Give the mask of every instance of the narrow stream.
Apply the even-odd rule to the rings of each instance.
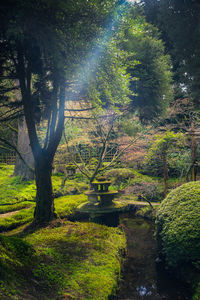
[[[158,258],[157,252],[156,241],[154,236],[155,226],[153,222],[145,220],[141,218],[136,218],[133,213],[128,213],[126,214],[109,214],[93,219],[95,222],[109,226],[121,226],[125,232],[127,237],[127,254],[122,273],[122,279],[120,280],[118,292],[116,296],[109,298],[113,300],[192,300],[192,293],[189,287],[177,280],[168,273],[162,264],[157,262]]]
[[[157,255],[156,242],[154,236],[154,230],[155,228],[153,222],[132,216],[128,214],[120,215],[120,223],[124,230],[127,236],[127,255],[122,275],[122,280],[120,281],[118,295],[112,299],[125,300],[167,300],[191,300],[192,298],[190,289],[187,286],[171,277],[169,274],[160,263],[156,263]]]

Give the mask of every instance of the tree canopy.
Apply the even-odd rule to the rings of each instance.
[[[166,44],[167,49],[172,57],[173,65],[175,73],[174,79],[177,84],[183,91],[187,91],[189,95],[194,99],[195,103],[199,103],[199,89],[200,51],[200,33],[199,29],[200,23],[200,3],[196,0],[191,1],[189,0],[181,1],[183,0],[146,0],[142,2],[144,6],[147,19],[152,23],[159,27],[162,33],[162,37]]]
[[[146,22],[141,7],[136,6],[129,13],[130,20],[126,26],[123,40],[121,44],[122,47],[131,54],[131,59],[138,62],[134,68],[129,70],[130,74],[136,79],[131,84],[131,88],[134,94],[131,98],[132,100],[131,104],[133,109],[138,110],[141,120],[150,120],[163,113],[166,109],[172,97],[171,86],[172,77],[170,57],[165,54],[165,49],[159,33],[156,27]]]
[[[61,138],[64,122],[64,116],[65,100],[69,100],[74,97],[90,96],[97,102],[104,104],[124,98],[129,91],[125,65],[119,62],[121,55],[112,42],[113,25],[117,27],[115,20],[117,11],[116,1],[105,0],[100,3],[96,1],[67,1],[62,0],[56,1],[22,1],[15,1],[11,0],[1,2],[0,13],[1,19],[0,23],[1,31],[1,102],[11,107],[15,106],[19,107],[23,106],[23,111],[27,125],[31,146],[35,161],[35,170],[37,190],[37,203],[35,213],[35,221],[41,222],[50,220],[53,216],[53,202],[51,178],[52,164],[56,150]],[[38,134],[38,122],[47,120],[45,139],[41,140]],[[13,100],[5,94],[11,90],[19,90],[20,96],[17,101]],[[100,45],[100,37],[106,44]],[[88,82],[93,79],[89,87]],[[104,37],[105,33],[109,37]],[[111,40],[110,46],[107,44]]]

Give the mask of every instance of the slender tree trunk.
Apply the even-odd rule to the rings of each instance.
[[[52,161],[48,157],[44,157],[44,155],[41,155],[41,156],[37,161],[35,164],[35,175],[37,191],[36,196],[36,206],[34,214],[34,222],[40,224],[48,222],[53,219],[55,215],[54,210],[54,200],[53,193],[51,176],[52,174]]]
[[[196,148],[195,135],[194,124],[192,121],[191,128],[191,149],[192,147],[191,151],[192,149],[191,153],[192,165],[192,181],[196,181],[196,174],[195,170],[196,166],[195,167],[196,153]]]
[[[166,155],[163,155],[163,173],[164,187],[164,198],[166,197],[167,193],[167,164]]]
[[[23,158],[32,169],[34,169],[34,159],[32,151],[30,146],[30,142],[27,129],[26,122],[24,117],[19,118],[18,127],[18,135],[17,148],[22,156]],[[34,179],[34,172],[26,165],[25,164],[19,156],[20,155],[16,155],[16,159],[14,173],[15,176],[20,176],[24,180],[30,180]]]

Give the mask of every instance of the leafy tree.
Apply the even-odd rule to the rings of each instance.
[[[134,94],[131,98],[132,109],[137,110],[142,121],[149,120],[165,112],[170,100],[172,99],[172,91],[171,87],[172,77],[170,57],[165,52],[164,44],[160,38],[160,35],[157,28],[146,22],[140,9],[137,6],[131,11],[130,16],[131,19],[125,28],[124,41],[121,45],[122,48],[129,52],[133,61],[138,61],[138,64],[134,68],[129,70],[131,76],[135,77],[135,80],[131,82],[131,87]]]
[[[105,0],[100,3],[96,1],[67,1],[61,0],[57,1],[39,0],[36,2],[32,0],[24,1],[14,1],[10,0],[1,2],[0,11],[0,32],[1,53],[0,57],[1,71],[1,101],[4,103],[9,100],[5,93],[10,87],[7,83],[7,79],[11,81],[11,88],[20,90],[21,99],[17,105],[23,105],[23,109],[27,125],[30,142],[35,162],[35,172],[37,191],[36,198],[35,223],[42,223],[51,220],[54,215],[54,210],[51,177],[53,160],[56,150],[61,138],[64,122],[64,110],[66,95],[66,85],[69,91],[73,90],[70,84],[75,80],[73,74],[80,71],[80,66],[87,57],[88,49],[93,50],[94,46],[92,43],[99,33],[103,32],[102,25],[116,1]],[[42,143],[39,137],[37,129],[38,123],[43,120],[47,120],[46,138]]]
[[[168,165],[168,160],[171,153],[176,152],[180,149],[183,148],[184,142],[184,135],[181,133],[175,133],[172,131],[168,131],[163,134],[159,134],[154,136],[154,139],[146,157],[146,163],[150,163],[150,164],[154,161],[152,160],[158,159],[161,161],[163,173],[164,187],[164,197],[166,197],[167,191],[167,181],[168,173],[167,175]]]
[[[187,92],[194,99],[195,103],[199,104],[199,91],[200,93],[199,82],[200,56],[200,33],[199,29],[200,23],[200,3],[196,0],[184,0],[186,1],[178,0],[144,0],[143,3],[148,20],[152,23],[159,27],[162,32],[162,37],[170,54],[171,54],[175,73],[174,79],[180,89]]]

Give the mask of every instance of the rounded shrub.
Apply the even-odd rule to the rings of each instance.
[[[124,187],[124,185],[126,185],[129,179],[134,178],[134,174],[132,170],[124,168],[118,168],[116,169],[108,170],[105,175],[106,175],[106,177],[110,178],[113,184],[114,185],[115,185],[119,188]]]
[[[168,264],[175,267],[183,262],[196,262],[200,261],[200,182],[190,182],[183,185],[170,192],[168,196],[165,198],[160,207],[157,214],[157,238],[161,241],[162,249]]]

